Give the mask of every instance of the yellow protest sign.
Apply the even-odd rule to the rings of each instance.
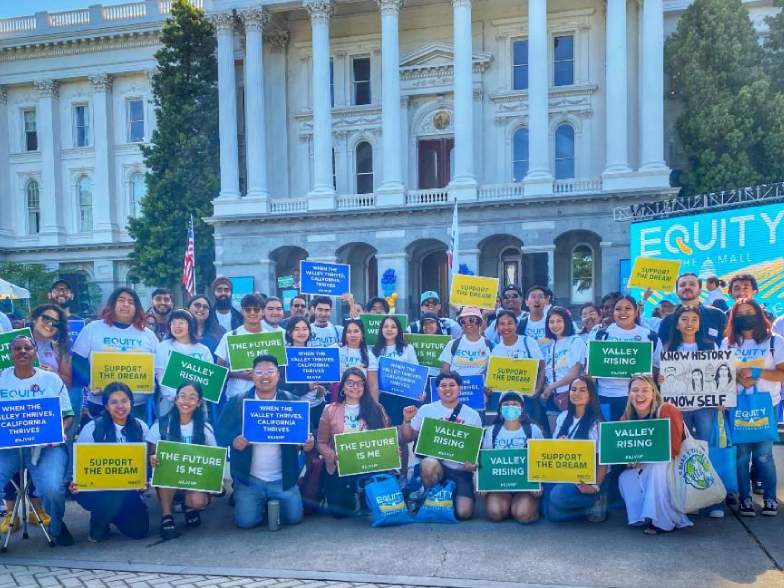
[[[594,484],[596,479],[596,444],[594,440],[544,439],[531,439],[528,443],[528,478],[530,482],[565,483],[577,483]]]
[[[674,290],[679,273],[681,264],[680,260],[670,260],[639,257],[635,259],[628,283],[628,287],[633,288],[649,289],[667,292]]]
[[[119,490],[145,489],[147,482],[147,443],[105,443],[97,444],[75,443],[74,447],[74,459],[73,472],[74,480],[80,491]]]
[[[128,385],[134,394],[152,394],[154,390],[154,357],[153,353],[133,352],[93,352],[90,357],[90,391],[99,392],[107,385],[112,382],[122,382]]]
[[[535,359],[514,359],[495,356],[490,356],[485,383],[486,387],[498,391],[505,391],[512,390],[527,395],[531,395],[535,392],[539,362]]]
[[[475,276],[460,274],[453,274],[450,292],[450,304],[456,306],[471,306],[483,309],[494,309],[495,307],[499,284],[499,278]]]

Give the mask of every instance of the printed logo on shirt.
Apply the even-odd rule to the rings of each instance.
[[[453,358],[452,365],[463,368],[473,368],[482,369],[487,364],[489,353],[486,347],[480,350],[474,350],[458,349]]]
[[[129,337],[107,337],[109,336],[103,338],[103,342],[104,346],[120,351],[124,352],[142,348],[143,344],[143,340]]]
[[[495,445],[495,449],[521,449],[525,448],[526,442],[525,438],[521,436],[510,437],[508,438],[498,436],[496,440]]]
[[[29,388],[19,389],[0,389],[0,399],[5,400],[11,400],[44,397],[45,393],[38,384],[32,384]]]

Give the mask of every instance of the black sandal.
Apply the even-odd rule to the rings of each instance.
[[[172,515],[165,515],[161,517],[160,529],[160,533],[161,537],[164,541],[176,538],[178,535],[175,524],[174,519]]]
[[[187,510],[185,513],[185,518],[186,526],[193,528],[200,526],[201,522],[200,511],[196,510]]]

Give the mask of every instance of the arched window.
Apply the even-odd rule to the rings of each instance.
[[[522,255],[520,249],[510,247],[503,250],[501,255],[502,273],[502,286],[512,285],[521,286],[521,275]]]
[[[93,226],[93,209],[91,183],[88,176],[84,175],[78,179],[77,185],[79,212],[79,232],[88,232],[92,230]]]
[[[373,153],[371,143],[364,141],[357,144],[355,152],[356,160],[356,194],[368,194],[373,192]]]
[[[39,185],[37,181],[30,179],[26,186],[26,199],[27,221],[27,233],[31,235],[39,234],[40,230],[40,200]]]
[[[523,180],[528,172],[529,160],[529,134],[527,128],[521,128],[516,130],[513,136],[513,154],[512,158],[513,176],[513,181],[518,182]]]
[[[555,179],[569,179],[575,177],[575,152],[574,141],[575,135],[573,127],[567,124],[562,124],[556,129],[555,136]]]
[[[146,194],[146,185],[144,175],[141,173],[134,173],[130,178],[130,209],[129,207],[130,216],[135,218],[141,211],[141,204],[142,200]]]
[[[571,263],[571,300],[572,304],[580,304],[594,301],[594,268],[593,251],[587,244],[579,244],[572,250]]]

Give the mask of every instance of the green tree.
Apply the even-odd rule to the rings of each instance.
[[[219,189],[219,167],[217,70],[214,30],[202,11],[191,6],[187,0],[174,0],[170,16],[164,25],[161,38],[163,47],[156,53],[158,67],[152,82],[156,115],[158,125],[152,136],[152,145],[141,147],[148,172],[146,176],[147,194],[141,203],[141,217],[129,221],[129,232],[136,242],[130,257],[132,275],[149,285],[175,287],[180,280],[189,217],[194,219],[197,287],[208,284],[214,273],[214,245],[212,228],[201,221],[212,214],[212,201]]]
[[[769,30],[764,46],[765,50],[765,67],[773,85],[774,89],[778,92],[784,92],[784,10],[780,10],[776,15],[766,19]],[[775,0],[774,4],[777,8],[784,9],[784,0]]]
[[[0,278],[13,284],[29,290],[31,296],[30,303],[33,306],[47,302],[47,295],[52,283],[58,276],[58,272],[46,270],[45,266],[41,264],[25,264],[9,262],[0,264]]]
[[[783,102],[772,86],[763,66],[763,51],[746,9],[739,0],[696,0],[683,14],[674,33],[665,43],[665,70],[671,78],[674,96],[682,103],[682,111],[676,122],[678,137],[688,160],[688,168],[681,177],[685,194],[713,191],[781,179],[784,169],[779,161],[780,148],[784,143]]]

